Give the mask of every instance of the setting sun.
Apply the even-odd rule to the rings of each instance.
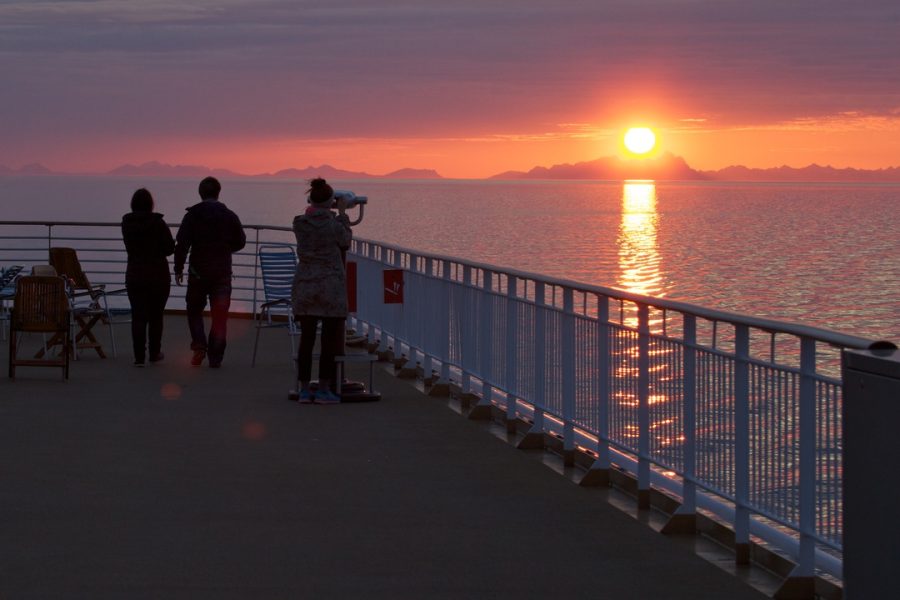
[[[650,128],[644,127],[635,127],[630,129],[625,133],[624,140],[624,145],[629,151],[635,154],[645,154],[653,150],[656,142],[656,136]]]

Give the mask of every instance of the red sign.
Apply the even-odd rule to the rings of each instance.
[[[386,269],[383,271],[384,285],[384,304],[403,304],[403,269]]]
[[[357,263],[349,260],[346,264],[347,294],[348,306],[348,311],[352,313],[357,311]]]

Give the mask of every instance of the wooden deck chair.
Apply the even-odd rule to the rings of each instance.
[[[260,333],[262,329],[274,327],[286,328],[290,337],[292,358],[296,356],[296,346],[295,339],[299,332],[294,320],[291,299],[292,284],[297,264],[296,254],[290,245],[268,245],[259,247],[258,256],[262,279],[265,300],[255,317],[256,333],[251,366],[255,366]]]
[[[62,367],[64,380],[69,378],[69,352],[64,350],[56,357],[41,360],[37,357],[33,358],[20,358],[18,354],[21,344],[21,333],[52,333],[61,337],[64,349],[68,349],[70,330],[70,304],[65,282],[61,277],[26,276],[18,279],[10,324],[9,363],[9,378],[14,379],[17,366],[39,366]],[[41,357],[46,352],[46,347],[40,353]]]
[[[117,355],[115,337],[113,327],[113,316],[108,303],[108,296],[122,294],[126,289],[107,291],[104,284],[96,285],[91,284],[81,265],[75,250],[71,248],[54,247],[49,250],[50,263],[58,273],[69,281],[73,320],[73,326],[77,324],[79,329],[73,337],[73,345],[78,349],[93,348],[102,359],[106,357],[102,345],[95,337],[92,330],[97,323],[102,322],[108,326],[113,355]]]

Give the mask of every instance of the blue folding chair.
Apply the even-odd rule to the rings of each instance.
[[[293,359],[296,355],[296,347],[295,338],[299,332],[294,320],[291,299],[292,284],[297,264],[295,250],[289,245],[265,245],[258,248],[258,257],[265,299],[255,317],[256,335],[251,365],[255,366],[260,333],[262,329],[275,327],[287,328],[291,344],[291,355]]]

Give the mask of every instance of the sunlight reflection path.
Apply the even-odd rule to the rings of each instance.
[[[656,208],[656,187],[653,181],[634,181],[624,183],[622,199],[622,220],[617,241],[620,271],[619,286],[634,293],[663,297],[665,293],[660,266],[661,260],[657,243],[657,232],[658,214]]]

